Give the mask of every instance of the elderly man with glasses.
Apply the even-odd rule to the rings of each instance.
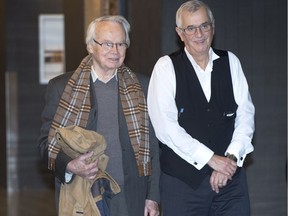
[[[152,73],[148,91],[148,111],[157,136],[161,143],[160,167],[162,171],[160,179],[160,191],[161,203],[164,216],[222,216],[226,215],[241,216],[250,216],[250,208],[246,177],[243,165],[246,155],[254,150],[251,142],[254,131],[254,107],[250,97],[247,82],[241,67],[239,59],[231,52],[211,48],[215,27],[215,22],[212,12],[206,4],[197,0],[192,0],[182,4],[176,14],[176,32],[184,44],[184,48],[174,53],[161,57],[157,62]]]
[[[109,161],[105,171],[120,185],[120,193],[106,197],[108,209],[105,213],[101,208],[102,215],[119,216],[155,216],[159,215],[158,205],[159,201],[159,180],[160,172],[158,142],[150,122],[147,109],[146,96],[149,80],[146,76],[133,73],[123,62],[125,58],[126,51],[130,44],[129,35],[130,25],[123,16],[105,16],[92,21],[88,28],[86,40],[87,48],[89,55],[85,57],[74,72],[66,73],[50,80],[47,89],[45,106],[42,115],[42,122],[41,131],[38,143],[41,154],[49,169],[55,172],[56,201],[58,206],[60,189],[63,185],[70,184],[79,176],[88,181],[93,181],[97,176],[99,170],[98,161],[88,162],[93,156],[93,152],[88,152],[72,159],[62,151],[55,138],[55,133],[57,129],[74,125],[88,130],[95,131],[103,136],[107,144],[105,154],[109,156]],[[75,215],[89,215],[85,210],[76,210]],[[104,191],[96,191],[93,184],[90,195],[96,194]]]

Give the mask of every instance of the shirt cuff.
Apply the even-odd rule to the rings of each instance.
[[[65,183],[70,183],[72,179],[73,175],[73,173],[71,173],[65,172]]]
[[[199,170],[200,170],[207,164],[214,154],[214,152],[205,146],[204,146],[200,148],[199,148],[195,154],[194,155],[194,161],[192,163],[193,166]]]

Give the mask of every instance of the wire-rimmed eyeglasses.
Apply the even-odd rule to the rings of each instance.
[[[179,29],[188,35],[194,35],[197,31],[197,29],[201,30],[203,32],[207,32],[211,30],[212,26],[212,22],[206,22],[204,23],[199,26],[194,26],[192,25],[185,28],[185,29],[178,27]]]
[[[101,43],[97,41],[93,38],[93,41],[97,44],[103,48],[108,50],[112,50],[114,46],[115,45],[117,49],[122,50],[124,50],[128,48],[128,45],[127,44],[123,42],[124,43],[119,43],[105,42]]]

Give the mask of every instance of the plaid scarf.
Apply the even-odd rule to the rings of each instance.
[[[119,93],[122,106],[128,129],[128,133],[137,163],[139,176],[144,176],[151,175],[150,147],[149,144],[149,122],[148,111],[145,97],[140,84],[135,74],[126,66],[123,65],[117,69],[117,74],[119,82]],[[52,122],[48,136],[48,155],[49,157],[48,168],[55,171],[55,162],[57,155],[61,149],[55,138],[55,133],[56,129],[71,125],[76,125],[86,129],[89,113],[91,108],[90,99],[90,77],[92,62],[92,57],[89,55],[84,58],[79,66],[70,78],[66,86],[65,87]]]

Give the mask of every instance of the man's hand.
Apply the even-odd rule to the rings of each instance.
[[[232,179],[232,177],[236,171],[237,167],[237,163],[231,159],[217,155],[214,154],[210,160],[208,161],[208,165],[214,170],[223,174],[224,175],[225,175],[230,179]]]
[[[89,153],[84,154],[74,159],[67,164],[66,171],[80,176],[89,180],[91,180],[95,178],[98,171],[98,160],[95,161],[88,164],[86,161],[87,160],[93,156],[93,152],[89,152]]]
[[[144,216],[159,216],[160,213],[159,212],[158,203],[152,200],[150,200],[146,199],[145,201],[145,205]]]
[[[210,183],[212,190],[216,192],[217,193],[219,193],[220,188],[221,188],[227,185],[228,180],[229,180],[228,176],[225,175],[219,172],[215,171],[213,171],[211,176],[210,179]]]

